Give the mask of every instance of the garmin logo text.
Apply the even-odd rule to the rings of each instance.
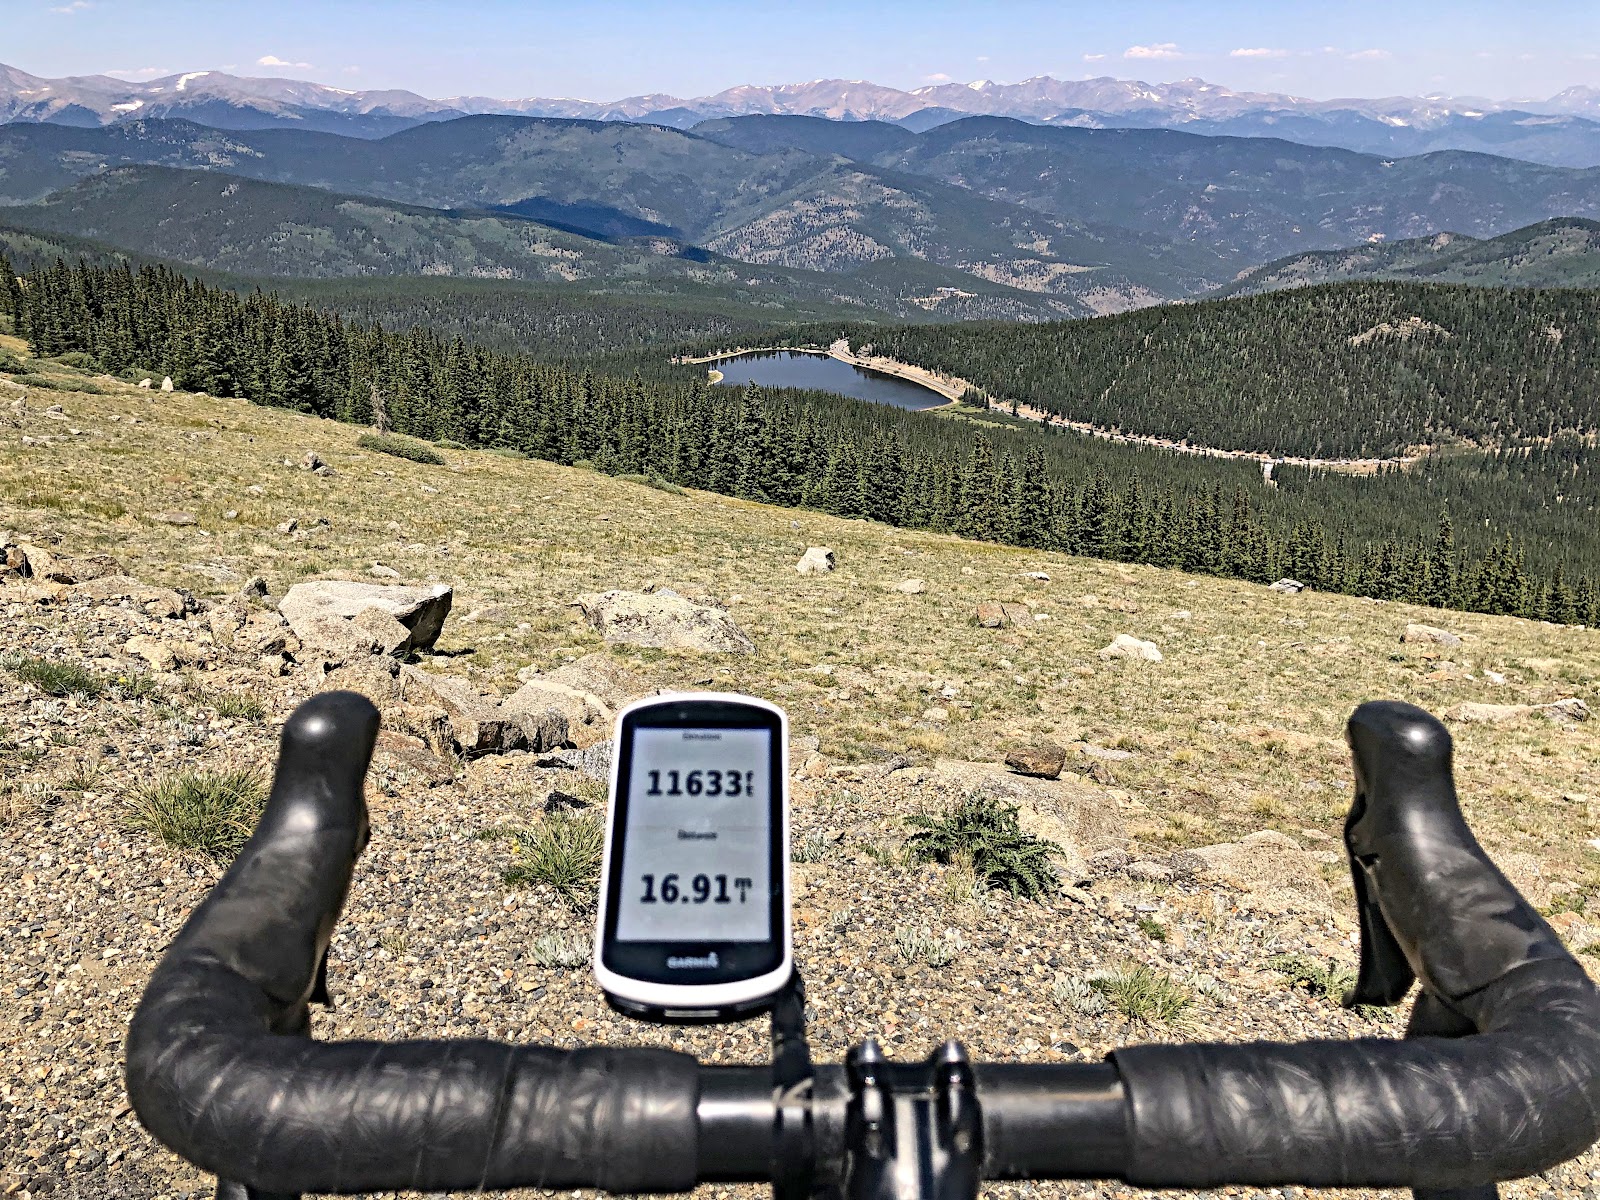
[[[666,965],[669,969],[716,969],[719,965],[719,956],[715,951],[703,956],[667,956]]]

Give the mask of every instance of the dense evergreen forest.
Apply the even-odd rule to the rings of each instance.
[[[510,447],[562,464],[586,461],[607,473],[653,475],[683,485],[759,500],[1029,546],[1267,582],[1286,574],[1321,588],[1563,621],[1595,622],[1598,593],[1593,573],[1530,569],[1525,548],[1510,536],[1460,546],[1449,518],[1429,519],[1426,536],[1370,539],[1360,521],[1319,504],[1314,476],[1298,487],[1263,488],[1252,464],[1224,464],[1177,455],[1131,457],[1126,449],[1074,436],[1000,427],[980,433],[970,422],[940,420],[861,402],[613,376],[491,349],[417,328],[396,333],[260,293],[240,295],[155,267],[55,263],[18,278],[0,258],[0,311],[41,356],[87,353],[106,371],[169,373],[180,386],[353,422],[370,423],[378,396],[394,430],[421,438]],[[1124,468],[1135,460],[1155,468],[1156,479]]]
[[[1600,429],[1600,292],[1371,282],[1313,287],[1268,295],[1153,308],[1090,320],[1033,324],[973,323],[933,327],[848,329],[854,343],[870,341],[876,352],[965,378],[998,404],[1019,401],[1077,421],[1199,445],[1319,458],[1387,456],[1413,445],[1467,441],[1485,446],[1568,431],[1591,434]],[[831,328],[810,331],[810,336],[840,335]]]

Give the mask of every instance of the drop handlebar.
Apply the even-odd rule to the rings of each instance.
[[[889,1063],[869,1040],[840,1065],[812,1064],[795,1027],[775,1031],[772,1065],[704,1067],[687,1055],[651,1048],[559,1048],[469,1040],[319,1042],[309,1037],[309,1005],[327,1001],[327,951],[369,831],[362,786],[380,720],[374,706],[356,693],[328,692],[306,702],[286,722],[270,801],[250,841],[171,944],[132,1019],[127,1040],[126,1088],[140,1120],[167,1147],[224,1180],[222,1195],[593,1187],[615,1192],[679,1192],[706,1180],[772,1180],[786,1197],[837,1189],[861,1198],[971,1197],[981,1178],[1111,1178],[1151,1187],[1228,1185],[1404,1186],[1492,1195],[1494,1182],[1535,1173],[1579,1154],[1600,1136],[1600,994],[1548,925],[1490,861],[1461,817],[1452,779],[1450,734],[1424,710],[1392,701],[1362,704],[1348,722],[1357,791],[1346,829],[1362,938],[1359,982],[1346,1003],[1395,1005],[1420,982],[1405,1039],[1128,1046],[1096,1064],[974,1064],[951,1042],[922,1063]]]

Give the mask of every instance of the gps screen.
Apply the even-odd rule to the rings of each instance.
[[[623,942],[765,942],[771,938],[771,732],[765,729],[640,727],[634,731],[616,938]]]

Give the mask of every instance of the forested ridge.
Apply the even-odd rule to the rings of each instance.
[[[1327,285],[1252,297],[1153,308],[1111,317],[1028,325],[983,322],[935,328],[862,328],[850,331],[854,340],[870,340],[875,352],[967,379],[997,405],[1016,401],[1106,428],[1227,449],[1324,458],[1387,456],[1413,445],[1465,441],[1486,445],[1562,432],[1593,433],[1600,428],[1600,292],[1371,282]]]
[[[970,423],[933,419],[863,402],[750,390],[718,393],[702,384],[613,377],[441,337],[421,328],[392,333],[258,292],[244,295],[198,283],[164,268],[55,263],[18,279],[0,259],[0,311],[42,357],[81,352],[108,372],[148,371],[171,374],[178,386],[358,423],[372,422],[378,396],[396,432],[477,446],[505,446],[561,463],[588,462],[607,473],[653,475],[679,484],[764,501],[1022,545],[1261,581],[1287,574],[1324,589],[1568,621],[1595,621],[1597,594],[1593,573],[1530,569],[1524,547],[1508,536],[1462,548],[1447,516],[1429,524],[1427,535],[1370,540],[1360,525],[1295,493],[1263,490],[1252,467],[1165,456],[1144,458],[1162,477],[1113,469],[1133,461],[1115,448],[1076,437],[1000,428],[979,435]]]

